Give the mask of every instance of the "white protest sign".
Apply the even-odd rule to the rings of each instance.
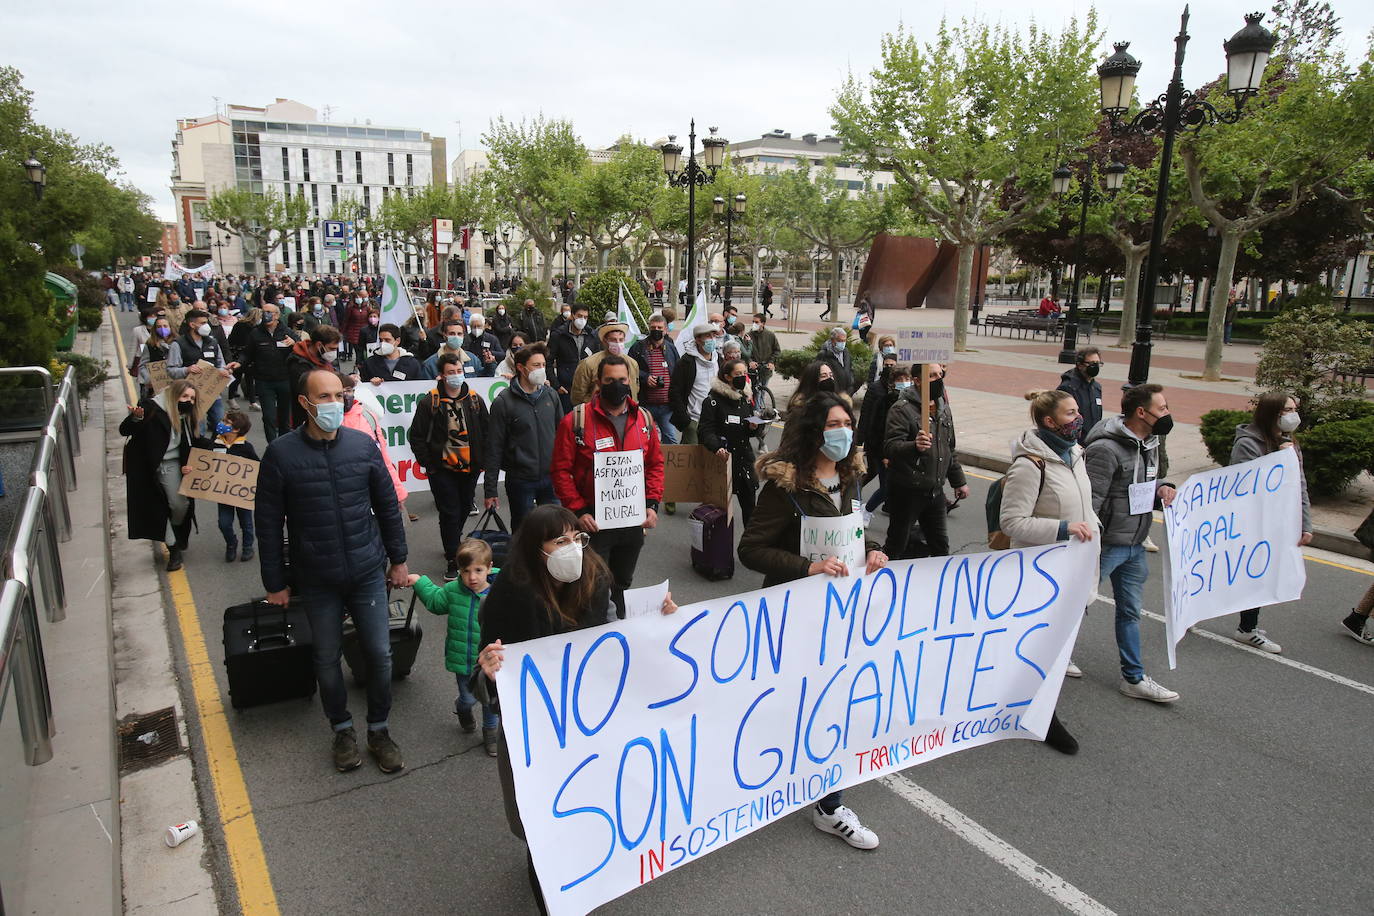
[[[1254,460],[1193,475],[1180,486],[1173,502],[1163,513],[1168,534],[1168,561],[1165,565],[1166,635],[1170,667],[1176,667],[1176,647],[1190,626],[1198,622],[1248,609],[1301,598],[1307,575],[1298,543],[1301,533],[1300,465],[1292,449],[1283,449]]]
[[[826,794],[964,749],[1011,737],[1041,740],[1047,730],[1085,606],[1097,585],[1098,543],[1075,541],[1001,552],[896,562],[875,574],[838,579],[819,576],[683,607],[672,615],[652,614],[527,642],[508,644],[497,679],[519,810],[548,908],[552,914],[581,914],[795,811],[804,811]]]
[[[200,287],[194,287],[194,298],[198,301],[204,301],[204,289]]]
[[[161,291],[160,287],[150,285],[146,292],[146,303],[156,303],[158,295]]]
[[[599,528],[606,529],[640,527],[646,522],[646,515],[643,454],[640,450],[593,452],[593,473],[595,493],[595,519]]]
[[[661,613],[663,603],[669,592],[669,580],[665,580],[657,585],[623,590],[626,619]]]
[[[950,363],[954,357],[954,335],[952,310],[949,314],[949,323],[924,325],[920,327],[898,329],[895,333],[898,365],[906,365],[917,363]],[[926,319],[932,316],[922,315]]]
[[[851,574],[861,572],[865,566],[865,527],[861,513],[852,513],[843,516],[832,517],[803,516],[801,520],[800,553],[812,563],[830,557],[836,557],[846,564]]]
[[[437,386],[435,381],[386,382],[377,387],[365,381],[358,384],[354,391],[355,397],[374,409],[374,415],[381,417],[382,430],[389,453],[395,464],[401,481],[408,493],[430,490],[429,483],[423,467],[416,461],[409,443],[409,429],[414,415],[416,402],[427,396]],[[492,402],[508,385],[507,380],[500,378],[470,378],[466,379],[470,390],[481,396],[489,408]]]

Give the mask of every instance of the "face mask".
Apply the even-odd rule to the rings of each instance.
[[[616,355],[623,355],[623,343],[619,342],[610,342],[606,345],[606,349],[609,354]]]
[[[507,313],[504,307],[498,307],[497,314],[503,316]]]
[[[572,323],[575,328],[579,331],[585,328],[588,320],[584,317],[575,318]]]
[[[171,330],[167,327],[158,327],[156,329],[156,333],[160,338],[167,339],[171,334]]]
[[[471,325],[471,332],[474,337],[480,337],[484,332],[484,325],[479,323],[475,323]]]
[[[356,297],[354,302],[361,305],[364,301],[363,297]]]
[[[384,357],[392,355],[395,352],[396,348],[394,344],[389,342],[381,342],[377,348],[377,353]]]
[[[312,307],[315,314],[321,314],[323,311],[323,306],[318,304]]]
[[[446,341],[449,348],[456,350],[462,347],[464,336],[465,335],[459,334],[448,336]]]
[[[178,411],[183,414],[189,413],[194,408],[194,402],[190,401],[179,401],[177,405]]]
[[[833,378],[825,378],[819,380],[817,386],[819,391],[831,392],[835,391],[835,383]]]
[[[1062,424],[1054,431],[1063,438],[1073,440],[1077,439],[1084,425],[1084,418],[1080,415],[1067,424]]]
[[[757,332],[761,331],[763,326],[755,321],[752,325],[753,332],[757,333]]]
[[[702,352],[709,357],[716,352],[717,346],[715,338],[707,338],[701,345]]]
[[[344,404],[339,401],[315,405],[314,418],[318,427],[325,432],[330,432],[338,430],[342,424],[345,411]]]
[[[338,357],[338,349],[326,350],[322,352],[322,357],[326,363],[333,363]]]
[[[1085,376],[1089,378],[1094,378],[1099,374],[1101,365],[1100,363],[1087,363],[1082,366],[1082,371]]]
[[[535,387],[543,386],[547,380],[547,373],[544,367],[529,370],[528,379],[530,386]]]
[[[156,320],[156,316],[147,318],[145,322],[148,327],[153,327]]]
[[[379,323],[379,319],[376,315],[368,318],[370,325],[376,327]]]
[[[201,324],[194,327],[193,330],[196,335],[204,337],[210,335],[210,329],[208,324]]]
[[[837,461],[843,460],[851,451],[853,435],[853,430],[842,428],[828,429],[824,431],[824,439],[821,449],[822,453],[832,460]]]
[[[565,309],[561,311],[562,318],[566,319],[570,318],[571,313],[570,310]]]
[[[732,377],[731,382],[732,386],[737,390],[742,391],[746,388],[748,381],[747,376],[738,376]]]
[[[896,356],[896,351],[894,347],[884,347],[882,352],[884,356]]]
[[[937,401],[943,397],[944,391],[944,378],[931,381],[929,386],[930,400]]]
[[[664,330],[656,328],[651,328],[648,333],[648,337],[651,342],[658,343],[664,338]]]
[[[216,426],[215,430],[218,435],[227,435],[233,431],[233,427],[226,422],[220,421]]]
[[[628,383],[617,380],[602,385],[600,391],[602,401],[612,407],[618,407],[624,403],[629,395],[630,391]]]
[[[1296,430],[1301,424],[1301,417],[1297,412],[1281,414],[1278,420],[1278,427],[1282,432],[1290,433]]]
[[[558,548],[554,552],[546,554],[546,563],[550,575],[560,582],[569,583],[577,581],[581,577],[583,560],[583,549],[581,545],[576,543],[571,543]]]
[[[1151,428],[1152,434],[1158,436],[1164,436],[1172,431],[1174,423],[1173,418],[1171,414],[1167,414],[1160,417],[1155,418]]]
[[[900,381],[895,383],[895,389],[899,391],[903,391],[911,387],[912,382],[906,381]]]
[[[230,313],[229,309],[225,308],[221,308],[217,310],[217,314],[221,317],[228,317]]]
[[[460,390],[464,382],[463,376],[455,374],[450,375],[445,375],[443,378],[446,388],[451,392],[456,392]]]

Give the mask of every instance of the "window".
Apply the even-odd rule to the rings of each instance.
[[[290,177],[289,170],[289,163],[288,148],[282,146],[281,153],[281,175],[283,181],[289,181]]]
[[[394,153],[387,153],[388,185],[395,185],[395,172]]]
[[[306,193],[305,190],[305,185],[301,182],[298,186],[298,197],[304,198]]]
[[[280,247],[282,262],[287,269],[290,269],[290,250],[288,242],[283,242]]]
[[[318,216],[318,186],[314,184],[310,184],[310,192],[312,209],[315,215]]]
[[[315,230],[307,230],[307,249],[309,253],[309,257],[312,262],[316,261],[318,257],[316,246]]]
[[[305,270],[305,263],[302,256],[302,247],[299,233],[297,233],[295,239],[295,252],[297,267],[298,270]]]
[[[206,219],[205,215],[206,203],[193,203],[191,208],[193,219],[203,221]]]
[[[364,209],[370,211],[371,205],[370,188],[364,184],[363,189],[363,205]]]
[[[355,179],[356,183],[363,184],[362,151],[355,151],[354,159],[355,173]]]
[[[408,153],[406,155],[406,186],[413,186],[414,182],[413,155]]]
[[[210,233],[206,230],[196,230],[194,234],[194,248],[201,249],[208,249],[210,246]]]
[[[302,158],[303,179],[307,182],[311,181],[309,153],[308,149],[304,148],[301,150]]]
[[[761,155],[757,157],[757,162],[781,164],[787,161],[786,157],[769,155]]]
[[[344,179],[343,174],[343,155],[341,150],[336,150],[335,160],[336,172],[336,181],[339,183],[343,183]]]
[[[330,187],[331,193],[331,202],[334,207],[337,208],[339,199],[338,190],[338,186],[332,183]]]

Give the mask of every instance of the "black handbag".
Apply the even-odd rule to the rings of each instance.
[[[479,517],[472,530],[462,537],[480,540],[488,544],[492,553],[492,566],[499,569],[504,566],[508,555],[511,536],[505,524],[493,508],[487,510]],[[495,528],[484,527],[489,517],[494,522]]]

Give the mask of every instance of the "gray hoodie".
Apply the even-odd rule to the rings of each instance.
[[[1274,451],[1259,428],[1252,423],[1237,425],[1232,452],[1228,463],[1232,465],[1241,463],[1261,457]],[[1307,534],[1313,530],[1310,511],[1310,504],[1305,475],[1299,475],[1301,498],[1301,517],[1302,531]],[[1302,455],[1295,443],[1293,446],[1301,467]]]
[[[1116,415],[1102,419],[1087,435],[1084,457],[1092,489],[1093,510],[1100,520],[1104,546],[1140,545],[1149,534],[1153,516],[1152,511],[1133,516],[1130,512],[1129,489],[1130,484],[1153,480],[1159,485],[1165,482],[1157,479],[1159,455],[1159,438],[1153,435],[1142,441],[1126,427],[1123,416]]]

